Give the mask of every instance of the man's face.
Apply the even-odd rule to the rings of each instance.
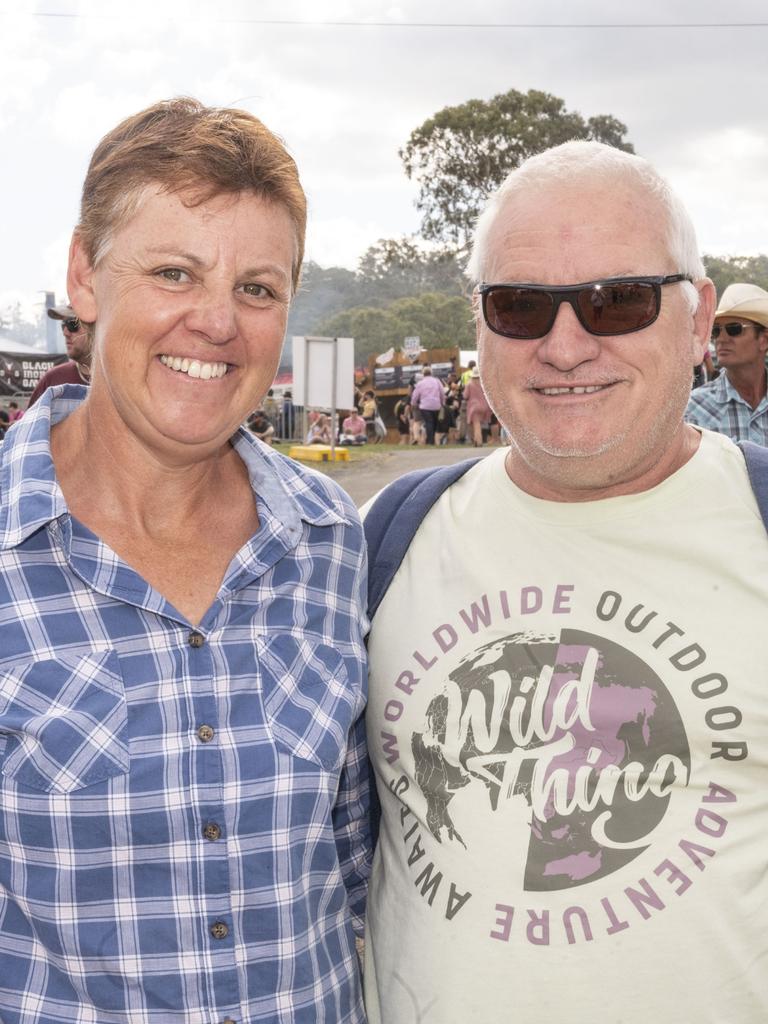
[[[62,331],[64,336],[66,349],[69,359],[82,363],[88,361],[90,347],[87,332],[84,326],[80,323],[77,331],[71,331],[66,322],[62,322]]]
[[[755,322],[734,316],[718,316],[714,322],[720,329],[715,345],[718,364],[727,370],[737,370],[751,367],[762,374],[766,350],[768,346],[768,332]],[[737,336],[730,336],[726,328],[730,324],[742,324],[741,333]]]
[[[698,320],[692,316],[680,283],[663,286],[660,315],[652,325],[633,334],[604,337],[591,336],[579,323],[572,308],[563,304],[549,333],[538,340],[507,339],[488,330],[478,309],[478,347],[482,382],[491,406],[511,434],[513,443],[507,465],[512,478],[529,493],[558,500],[582,500],[645,489],[647,477],[683,435],[683,414],[690,391],[692,369],[701,359],[709,329],[710,286],[701,286],[708,296]],[[486,283],[574,284],[614,277],[665,275],[680,271],[670,260],[660,211],[650,200],[627,187],[559,187],[514,197],[498,215],[488,241]]]
[[[148,448],[203,458],[223,444],[258,403],[273,380],[282,345],[290,297],[295,245],[295,230],[286,210],[250,194],[219,196],[196,206],[185,206],[183,196],[152,191],[141,204],[136,214],[118,230],[101,264],[84,272],[91,285],[83,293],[95,321],[94,374],[91,397],[91,412],[118,431],[133,433]],[[87,260],[75,242],[72,261]]]

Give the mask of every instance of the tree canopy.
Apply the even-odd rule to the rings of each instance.
[[[391,348],[401,348],[406,336],[419,336],[425,348],[459,345],[462,349],[474,349],[475,335],[469,300],[460,296],[435,293],[424,293],[420,295],[397,299],[384,307],[360,306],[340,312],[319,325],[318,334],[336,337],[354,337],[356,341],[355,359],[358,365],[365,363],[370,355],[377,355]]]
[[[705,253],[703,260],[707,274],[713,281],[717,289],[718,299],[729,284],[739,282],[751,283],[768,290],[768,255],[764,254],[747,257],[730,256],[726,257],[716,257]]]
[[[477,217],[486,199],[523,160],[550,147],[572,139],[596,140],[629,152],[635,151],[625,137],[627,127],[611,115],[599,115],[584,119],[580,113],[567,110],[563,99],[534,89],[524,93],[512,89],[487,101],[474,99],[457,106],[446,107],[414,130],[400,154],[407,176],[420,184],[416,206],[422,214],[421,233],[424,239],[438,241],[457,250],[464,250]]]

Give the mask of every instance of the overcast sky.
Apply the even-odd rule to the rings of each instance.
[[[242,106],[256,115],[283,138],[297,160],[310,204],[307,256],[324,265],[353,266],[369,243],[417,230],[416,186],[406,179],[397,153],[413,129],[442,107],[510,90],[540,89],[555,94],[584,116],[611,114],[627,124],[629,140],[669,178],[691,210],[704,253],[749,255],[768,250],[768,2],[762,0],[534,0],[400,0],[177,0],[168,4],[152,0],[0,0],[0,138],[0,309],[16,297],[34,303],[46,288],[64,298],[66,254],[86,165],[97,140],[119,120],[161,98],[188,93],[208,104]]]

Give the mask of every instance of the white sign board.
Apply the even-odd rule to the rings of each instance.
[[[404,352],[408,355],[418,354],[421,350],[421,343],[420,336],[408,336],[404,338]]]
[[[354,409],[355,405],[354,398],[354,338],[326,338],[294,336],[292,340],[293,350],[293,380],[292,399],[294,405],[318,408]],[[333,385],[333,374],[334,360],[336,369],[335,380],[335,395]]]

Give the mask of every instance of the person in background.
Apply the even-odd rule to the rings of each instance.
[[[178,98],[156,104],[120,122],[96,147],[86,175],[66,280],[76,317],[92,331],[91,385],[49,389],[0,445],[0,890],[0,1019],[9,1023],[274,1024],[279,1021],[365,1024],[354,932],[361,931],[370,853],[367,813],[368,772],[362,714],[366,696],[363,535],[355,505],[333,481],[274,451],[241,426],[274,379],[305,244],[306,202],[295,163],[280,140],[250,113]]]
[[[424,445],[426,441],[426,436],[424,422],[422,413],[419,407],[413,404],[413,395],[415,384],[412,383],[409,388],[408,405],[410,413],[410,433],[412,446],[420,445]]]
[[[724,290],[716,311],[712,335],[721,372],[718,378],[694,390],[691,394],[686,412],[686,419],[689,423],[725,434],[735,440],[749,440],[762,445],[768,445],[768,407],[766,365],[766,353],[768,349],[768,292],[753,284],[733,283]]]
[[[478,447],[482,446],[484,442],[484,434],[489,431],[492,412],[481,383],[479,370],[476,366],[471,372],[470,378],[464,389],[464,396],[467,404],[466,413],[466,418],[468,429],[471,433],[473,446]]]
[[[283,399],[280,412],[278,432],[282,440],[293,440],[296,429],[296,414],[293,402],[291,390],[286,390],[283,395]]]
[[[60,384],[81,384],[86,386],[90,385],[90,351],[91,347],[89,333],[86,325],[82,324],[70,304],[68,304],[49,308],[47,314],[49,318],[61,321],[61,326],[69,359],[64,363],[53,367],[41,376],[29,399],[28,408],[33,407],[47,388]]]
[[[8,403],[8,420],[11,425],[22,418],[25,413],[14,399]]]
[[[668,184],[645,159],[596,142],[578,141],[535,155],[510,174],[478,220],[470,263],[481,383],[512,443],[478,460],[426,510],[371,623],[368,732],[383,814],[370,889],[364,974],[369,1024],[492,1022],[607,1024],[760,1024],[768,1020],[768,875],[764,840],[768,823],[768,630],[768,540],[742,452],[728,437],[684,423],[692,372],[708,346],[716,304],[689,216]],[[414,518],[419,502],[370,514],[372,533]],[[748,309],[719,306],[731,322],[759,322],[753,294]],[[386,548],[369,576],[386,565]]]
[[[374,391],[370,390],[366,390],[363,394],[360,412],[366,424],[366,433],[368,441],[376,443],[380,440],[376,430],[376,418],[378,414],[378,408]]]
[[[399,445],[406,445],[409,443],[410,433],[411,411],[409,398],[405,396],[401,396],[395,404],[394,408],[394,412],[399,438]]]
[[[274,428],[268,417],[263,409],[258,409],[248,418],[248,428],[258,439],[271,446],[273,442],[274,434]]]
[[[366,422],[362,416],[354,409],[343,421],[340,442],[343,445],[358,445],[365,444],[367,440],[367,433]]]
[[[280,415],[280,404],[274,396],[274,390],[270,387],[262,403],[262,409],[264,414],[272,425],[276,432],[278,428]]]
[[[445,399],[442,383],[432,373],[431,367],[425,365],[422,370],[422,378],[416,383],[411,398],[411,407],[419,409],[423,420],[427,445],[435,445],[438,422],[438,414],[444,405]]]
[[[309,427],[306,444],[316,444],[331,445],[331,426],[330,417],[326,414],[318,413]]]

